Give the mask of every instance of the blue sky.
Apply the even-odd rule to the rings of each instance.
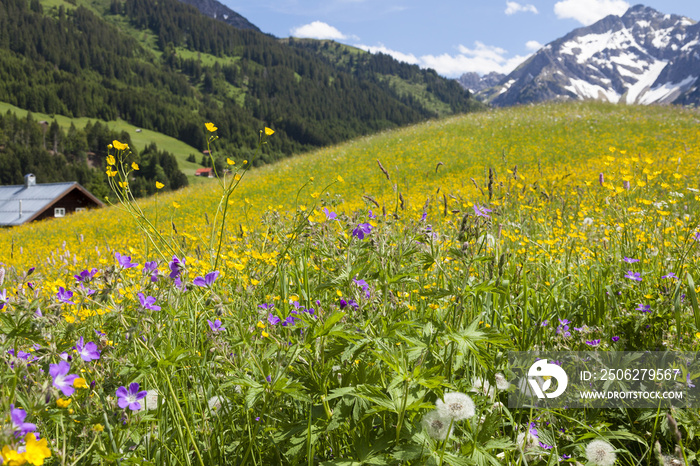
[[[325,38],[373,51],[388,53],[401,60],[434,69],[445,77],[457,77],[468,71],[484,74],[491,71],[507,73],[513,69],[541,46],[558,38],[576,28],[588,25],[609,14],[623,14],[628,7],[638,3],[624,0],[488,0],[285,0],[219,0],[264,31],[278,37],[302,37]],[[645,5],[667,14],[678,14],[700,21],[700,0],[646,0]]]

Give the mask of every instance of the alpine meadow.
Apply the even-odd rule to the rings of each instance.
[[[507,400],[514,387],[507,365],[508,351],[700,351],[699,264],[700,139],[698,110],[667,106],[631,106],[586,102],[515,107],[446,117],[361,137],[257,167],[219,147],[217,121],[201,121],[206,147],[216,161],[216,179],[166,193],[156,180],[154,197],[136,199],[129,187],[140,168],[127,142],[115,138],[106,148],[104,181],[111,187],[114,206],[0,231],[0,345],[3,368],[0,375],[2,464],[301,465],[545,465],[558,464],[621,465],[698,464],[700,413],[699,409],[510,409]],[[252,156],[264,159],[278,134],[273,123],[257,128]],[[685,369],[677,383],[694,386],[700,374]]]

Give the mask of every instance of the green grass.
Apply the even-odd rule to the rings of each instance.
[[[10,403],[27,411],[26,422],[36,423],[53,455],[44,464],[265,465],[514,465],[591,464],[586,451],[594,439],[611,445],[619,465],[661,465],[657,449],[686,465],[698,464],[700,411],[665,407],[626,410],[619,402],[606,409],[513,409],[506,406],[517,382],[507,361],[508,351],[700,351],[700,310],[697,303],[700,243],[697,112],[674,108],[582,104],[521,107],[448,118],[363,138],[247,172],[239,184],[201,186],[103,210],[0,232],[0,251],[6,264],[4,312],[0,312],[0,352],[10,362],[0,374],[0,410],[9,414]],[[72,356],[69,372],[87,379],[70,397],[54,385],[50,364],[58,364],[64,351]],[[117,404],[118,390],[133,383],[150,392],[148,404],[137,411]],[[85,361],[73,349],[82,337],[102,352],[98,361]],[[682,367],[679,388],[698,381],[700,371],[696,361]],[[463,402],[451,419],[439,409],[456,392]],[[156,280],[142,271],[144,263],[157,260]],[[9,425],[0,444],[17,448]],[[21,351],[38,358],[30,364],[11,355]],[[187,288],[174,286],[172,272],[178,269]],[[82,288],[73,275],[95,272]],[[215,270],[220,274],[207,286],[197,286]],[[174,255],[186,261],[183,269],[171,265]],[[67,299],[60,287],[75,293]]]
[[[33,118],[38,121],[44,120],[50,122],[54,120],[64,129],[68,129],[72,123],[77,128],[84,128],[89,121],[94,122],[99,121],[115,131],[126,131],[130,136],[133,144],[139,150],[143,150],[149,143],[156,143],[159,149],[167,151],[176,157],[180,168],[188,177],[191,182],[200,183],[203,179],[194,176],[194,171],[202,167],[197,163],[188,162],[185,158],[194,153],[198,161],[201,157],[201,150],[195,148],[172,137],[151,130],[143,129],[139,132],[137,127],[122,120],[106,121],[86,117],[76,118],[71,118],[61,115],[50,115],[32,112]],[[20,117],[26,116],[28,111],[0,101],[0,112],[5,113],[9,111]]]
[[[400,95],[411,95],[418,101],[428,110],[440,116],[445,116],[452,113],[450,105],[437,99],[433,94],[427,92],[427,86],[423,84],[409,82],[398,77],[389,75],[378,75],[379,79],[383,81],[388,81],[391,87]]]

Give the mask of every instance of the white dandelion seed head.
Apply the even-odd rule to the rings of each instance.
[[[159,394],[157,390],[148,390],[145,399],[144,397],[145,410],[155,410],[158,408],[159,400]]]
[[[588,444],[585,450],[585,454],[588,461],[598,466],[612,466],[616,460],[616,455],[614,447],[604,440],[594,440]]]
[[[684,462],[680,459],[676,457],[668,455],[662,455],[662,458],[663,466],[683,466]]]
[[[457,392],[451,392],[444,395],[444,400],[437,399],[436,404],[437,411],[441,417],[458,421],[470,418],[474,416],[476,412],[474,402],[468,395]]]
[[[495,379],[496,384],[496,388],[503,391],[507,390],[510,388],[510,384],[503,373],[496,373],[494,377]]]
[[[518,384],[518,388],[521,393],[525,396],[533,398],[537,396],[536,395],[529,383],[527,377],[524,377],[519,380]],[[540,388],[544,385],[544,380],[539,376],[535,378]]]
[[[450,418],[442,417],[437,410],[433,410],[425,415],[422,420],[422,424],[430,437],[439,440],[444,440],[449,437],[452,433],[451,425],[452,421]]]
[[[586,226],[591,226],[594,222],[593,218],[589,217],[585,217],[583,220],[583,225]]]
[[[519,450],[524,453],[530,452],[534,450],[538,447],[538,438],[534,436],[531,432],[527,431],[518,434],[516,441],[516,445]]]
[[[222,409],[225,406],[226,402],[225,398],[222,397],[217,395],[212,397],[208,400],[208,404],[209,410],[213,412],[214,413],[219,413]]]
[[[474,379],[472,383],[472,390],[480,394],[482,394],[488,397],[493,397],[495,394],[495,388],[491,386],[490,382],[487,380],[479,377]]]

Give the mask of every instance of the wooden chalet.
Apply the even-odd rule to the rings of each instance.
[[[42,219],[63,217],[69,214],[93,208],[103,207],[105,205],[77,182],[69,182],[37,184],[34,174],[27,174],[24,185],[0,186],[0,227],[15,226]]]

